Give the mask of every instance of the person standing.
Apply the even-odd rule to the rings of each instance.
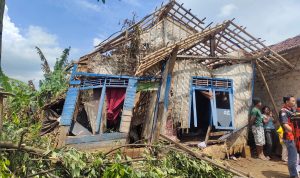
[[[282,147],[281,160],[285,162],[289,161],[288,160],[288,156],[286,155],[288,155],[286,146],[284,142],[283,141],[283,130],[281,126],[277,129],[277,133],[279,138],[280,144]]]
[[[268,158],[266,158],[263,152],[263,147],[265,144],[265,138],[263,124],[263,116],[260,110],[260,109],[262,105],[261,100],[257,98],[256,97],[253,101],[254,106],[251,111],[250,125],[252,125],[252,130],[256,146],[258,157],[259,158],[263,160],[268,160]]]
[[[274,124],[274,120],[272,112],[268,106],[264,106],[266,107],[263,107],[262,111],[264,119],[263,118],[265,134],[266,142],[266,152],[267,158],[269,158],[273,155],[274,151],[275,141],[277,137],[277,135]]]
[[[289,173],[291,178],[298,178],[297,165],[297,151],[294,139],[296,139],[294,137],[293,130],[294,132],[294,127],[291,121],[292,115],[293,117],[295,113],[294,109],[295,105],[296,102],[294,97],[292,96],[288,96],[283,98],[284,105],[280,111],[279,116],[280,123],[282,127],[284,132],[283,135],[283,140],[287,148],[288,152],[288,167]]]

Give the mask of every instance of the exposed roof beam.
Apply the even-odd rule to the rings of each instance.
[[[221,56],[211,57],[213,56],[209,56],[193,55],[177,55],[177,58],[181,58],[196,59],[202,59],[217,60],[237,60],[250,61],[254,59],[256,59],[256,58],[252,56],[248,57],[235,57]]]

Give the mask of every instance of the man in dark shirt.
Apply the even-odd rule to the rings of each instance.
[[[292,96],[288,96],[283,98],[284,105],[281,110],[279,114],[279,117],[280,123],[284,131],[283,136],[283,140],[287,148],[288,152],[288,165],[289,173],[291,178],[298,178],[297,165],[297,151],[294,140],[293,129],[294,128],[292,122],[291,123],[291,118],[295,113],[294,109],[295,105],[296,102],[294,97]]]

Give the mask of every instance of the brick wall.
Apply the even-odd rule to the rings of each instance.
[[[296,48],[287,51],[282,54],[281,55],[296,67],[295,68],[294,70],[289,69],[283,65],[282,67],[271,72],[263,71],[266,78],[271,92],[274,98],[276,105],[276,109],[279,110],[282,105],[283,101],[282,102],[282,97],[288,94],[292,94],[296,97],[300,97],[300,48]],[[262,99],[263,105],[266,105],[272,107],[272,104],[268,94],[264,86],[260,76],[256,76],[256,79],[254,92],[254,96],[258,97]]]

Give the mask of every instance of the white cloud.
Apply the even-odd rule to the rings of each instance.
[[[96,46],[100,44],[103,40],[99,38],[98,39],[97,37],[93,39],[93,46]]]
[[[235,23],[247,27],[247,31],[254,36],[258,38],[260,37],[266,41],[265,43],[269,45],[282,41],[288,38],[293,37],[300,34],[300,22],[299,24],[300,15],[299,11],[300,7],[300,0],[291,0],[287,1],[277,0],[263,0],[265,1],[257,0],[228,0],[224,1],[216,0],[203,1],[187,0],[178,0],[182,3],[184,3],[184,7],[188,9],[191,8],[193,13],[197,15],[201,19],[207,16],[206,25],[212,21],[216,24],[230,19],[235,18]],[[233,8],[229,6],[227,6],[232,4],[237,8]],[[220,11],[221,9],[226,9]]]
[[[56,36],[47,32],[42,28],[38,26],[30,26],[26,29],[24,29],[25,33],[23,35],[21,32],[22,30],[15,25],[10,18],[8,14],[8,10],[6,6],[5,10],[3,22],[3,37],[2,64],[4,72],[9,76],[26,82],[32,78],[36,84],[42,77],[42,72],[40,68],[40,59],[35,49],[35,45],[36,46],[40,47],[47,59],[50,65],[53,66],[55,62],[57,57],[59,57],[63,49],[59,45]]]
[[[221,7],[221,12],[220,10],[219,16],[224,17],[226,17],[232,14],[233,11],[237,9],[237,6],[233,4],[226,4],[228,5],[223,5],[225,6]]]

